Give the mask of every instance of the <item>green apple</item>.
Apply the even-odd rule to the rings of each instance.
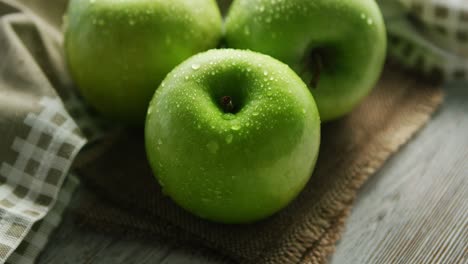
[[[177,67],[168,75],[156,92],[149,106],[145,130],[146,151],[153,170],[164,191],[179,205],[202,218],[225,223],[244,223],[258,220],[273,214],[291,202],[303,188],[311,175],[316,161],[320,140],[320,121],[315,102],[303,81],[286,65],[266,55],[252,51],[227,50],[213,50],[194,56]]]
[[[332,120],[340,117],[351,111],[370,91],[375,84],[382,70],[386,52],[386,36],[384,23],[379,8],[374,0],[235,0],[231,7],[226,22],[226,40],[228,47],[252,50],[270,55],[290,65],[303,79],[308,85],[317,103],[322,121]]]
[[[101,113],[107,117],[127,123],[143,124],[149,101],[165,75],[177,65],[194,54],[216,47],[222,33],[222,19],[215,0],[70,0],[65,23],[65,50],[71,74],[85,99]]]

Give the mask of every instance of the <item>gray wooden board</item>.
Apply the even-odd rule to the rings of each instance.
[[[447,96],[445,103],[426,127],[375,175],[363,187],[347,224],[347,228],[331,260],[332,264],[356,263],[468,263],[468,84],[457,83],[446,86]],[[170,247],[158,241],[143,241],[127,239],[86,231],[75,226],[71,215],[69,213],[61,226],[51,238],[50,242],[40,258],[39,263],[57,264],[70,263],[155,263],[173,264],[182,263],[210,263],[194,252],[188,252],[176,247]]]

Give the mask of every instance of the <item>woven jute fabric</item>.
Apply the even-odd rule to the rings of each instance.
[[[194,217],[176,205],[162,193],[147,164],[143,143],[143,134],[140,129],[122,131],[107,137],[97,150],[92,148],[83,152],[83,156],[95,155],[93,159],[79,163],[77,170],[89,190],[77,211],[81,223],[101,231],[139,236],[162,237],[206,247],[234,262],[249,263],[325,263],[335,246],[359,189],[368,178],[419,129],[425,124],[442,100],[443,96],[437,85],[422,81],[391,66],[387,66],[379,83],[372,93],[361,105],[345,118],[323,125],[321,150],[316,169],[307,186],[296,200],[285,209],[266,220],[250,225],[226,225],[213,223]]]

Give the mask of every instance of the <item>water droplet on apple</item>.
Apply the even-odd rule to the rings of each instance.
[[[254,116],[258,116],[260,114],[257,112],[253,112],[252,115]]]
[[[163,143],[163,142],[160,138],[158,141],[158,145],[162,145]]]
[[[247,26],[245,26],[244,31],[245,36],[246,35],[250,35],[250,28]]]
[[[261,8],[260,9],[259,8],[260,12],[264,12],[265,8],[263,5],[259,7]]]
[[[301,111],[305,114],[306,113],[306,109],[304,109]]]
[[[207,145],[208,150],[212,153],[215,154],[218,152],[219,147],[218,143],[214,141],[210,141]]]
[[[131,20],[130,18],[129,23],[131,26],[135,25],[135,22],[132,18]]]
[[[226,138],[226,143],[228,144],[232,143],[233,139],[233,135],[229,134]]]
[[[373,23],[373,20],[370,18],[367,19],[367,24],[370,25],[374,24]]]
[[[223,119],[227,120],[231,120],[235,119],[235,115],[231,113],[227,113],[223,115]]]
[[[264,74],[266,77],[268,74],[268,73],[265,69]]]
[[[232,130],[237,131],[241,129],[241,128],[240,124],[233,124],[231,127]]]
[[[93,4],[95,3],[95,0],[90,0],[90,3]]]
[[[191,66],[193,70],[198,70],[200,67],[200,65],[198,64],[194,64]]]

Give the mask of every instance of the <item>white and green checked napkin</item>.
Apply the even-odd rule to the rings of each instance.
[[[70,172],[73,161],[80,150],[90,138],[100,134],[100,126],[87,109],[77,94],[67,73],[62,53],[62,35],[60,31],[61,20],[67,4],[67,0],[0,0],[0,263],[33,263],[46,244],[50,234],[59,223],[78,181]],[[467,79],[468,0],[380,0],[381,5],[385,12],[390,38],[389,54],[408,68],[431,74],[437,74],[448,79]]]
[[[77,178],[70,173],[70,168],[77,154],[87,141],[82,132],[92,132],[98,128],[90,117],[82,102],[77,96],[68,76],[62,54],[61,41],[62,37],[58,25],[61,18],[66,1],[28,1],[0,0],[0,263],[33,263],[46,244],[50,234],[58,224],[74,190],[78,184]]]
[[[414,70],[432,78],[448,80],[468,80],[468,0],[379,0],[386,19],[387,28],[389,35],[389,55],[408,69]]]

